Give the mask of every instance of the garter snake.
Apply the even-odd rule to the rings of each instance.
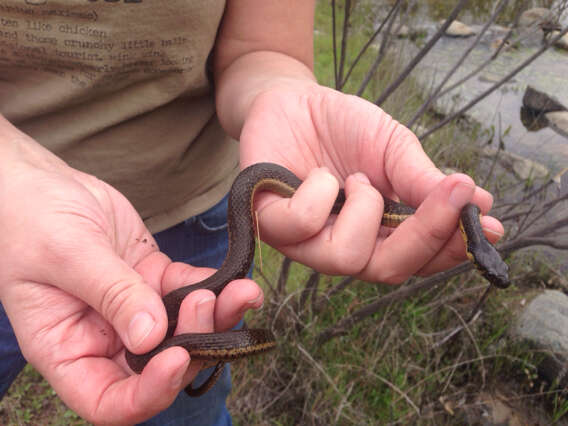
[[[184,334],[173,336],[177,323],[178,311],[183,300],[189,293],[198,289],[207,289],[218,295],[230,281],[245,277],[251,266],[255,248],[252,205],[255,193],[262,190],[267,190],[285,197],[291,197],[302,181],[287,169],[272,163],[259,163],[244,169],[235,180],[230,191],[228,213],[229,245],[227,256],[219,270],[208,278],[198,283],[182,287],[167,294],[163,299],[168,318],[168,329],[166,337],[162,343],[153,350],[145,354],[137,355],[127,351],[126,360],[133,371],[140,373],[146,364],[154,355],[172,346],[183,346],[190,354],[192,359],[204,360],[216,364],[216,369],[210,378],[200,387],[195,389],[190,386],[185,390],[192,396],[197,396],[207,391],[215,382],[222,370],[225,362],[264,352],[274,348],[277,343],[269,330],[249,329],[218,333]],[[484,236],[479,219],[480,212],[478,207],[472,204],[467,204],[460,214],[460,228],[464,237],[468,256],[486,279],[492,284],[501,288],[508,287],[508,268],[495,249]],[[381,222],[383,226],[394,227],[416,211],[390,199],[385,198],[384,214]],[[331,212],[337,214],[345,202],[345,193],[341,190]]]

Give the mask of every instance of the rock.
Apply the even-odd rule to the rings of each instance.
[[[533,299],[524,309],[517,319],[513,333],[520,338],[527,341],[532,345],[546,353],[546,359],[539,367],[541,374],[551,383],[555,383],[563,387],[566,386],[568,359],[568,296],[559,291],[547,290]]]
[[[530,131],[537,131],[541,129],[545,128],[549,126],[549,122],[546,118],[542,112],[534,111],[523,106],[522,106],[520,110],[520,118],[523,125]]]
[[[543,113],[555,111],[561,111],[567,109],[561,103],[552,97],[544,93],[537,90],[530,86],[527,86],[525,93],[523,97],[523,106],[528,109],[534,112],[543,112]]]
[[[520,179],[531,179],[538,178],[540,179],[548,177],[550,173],[549,169],[543,165],[537,162],[506,151],[501,151],[499,154],[498,160],[502,166],[514,172]],[[482,154],[488,157],[494,157],[497,153],[497,148],[485,147],[482,152]]]
[[[550,23],[556,21],[555,17],[552,11],[548,9],[544,8],[532,8],[523,12],[519,20],[519,26],[524,27],[536,26],[545,23]]]
[[[561,49],[568,50],[568,33],[565,33],[556,43],[555,41],[554,46]],[[560,33],[560,31],[554,30],[547,35],[547,39],[553,39],[557,37]]]
[[[556,111],[554,112],[549,112],[545,114],[546,119],[547,119],[550,126],[552,128],[556,131],[563,136],[568,137],[568,111]]]
[[[396,28],[396,29],[394,33],[395,36],[399,38],[408,38],[410,35],[410,30],[408,26],[403,24]]]
[[[566,167],[555,175],[552,180],[557,186],[559,190],[559,196],[564,196],[562,195],[568,194],[568,167]]]
[[[445,33],[447,36],[454,37],[469,37],[477,33],[470,27],[460,21],[454,20],[446,30]]]

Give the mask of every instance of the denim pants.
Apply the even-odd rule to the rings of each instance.
[[[180,261],[196,266],[205,266],[217,268],[221,265],[225,257],[228,245],[227,218],[227,196],[216,205],[204,213],[193,217],[179,224],[154,235],[160,249],[174,261]],[[147,421],[144,425],[206,425],[222,426],[231,425],[231,418],[224,403],[231,388],[229,365],[226,365],[223,373],[215,385],[205,394],[196,398],[190,398],[182,391],[171,406],[166,410]],[[4,395],[10,385],[26,364],[20,350],[15,336],[2,305],[0,303],[0,398]],[[193,385],[197,387],[207,379],[213,370],[208,369],[199,373]]]

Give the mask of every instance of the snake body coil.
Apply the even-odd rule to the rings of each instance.
[[[217,366],[212,376],[199,389],[194,389],[190,386],[185,390],[192,396],[200,395],[209,389],[214,383],[222,370],[224,362],[233,360],[268,351],[277,345],[271,331],[248,329],[220,333],[184,334],[173,336],[177,323],[179,309],[183,300],[190,292],[200,289],[209,289],[218,296],[226,285],[233,280],[245,277],[249,270],[254,256],[255,245],[252,207],[255,193],[262,190],[267,190],[285,197],[291,197],[302,181],[287,169],[272,163],[259,163],[244,169],[238,176],[234,182],[229,195],[228,217],[229,245],[227,256],[219,270],[210,277],[198,283],[179,288],[166,295],[163,299],[168,318],[168,330],[165,340],[153,350],[145,354],[137,355],[127,351],[126,356],[127,363],[133,371],[140,373],[151,358],[158,353],[172,346],[182,346],[188,351],[193,359],[197,359],[217,362]],[[479,220],[479,208],[469,203],[462,211],[460,225],[466,243],[468,256],[489,282],[501,288],[508,287],[508,269],[493,246],[485,238]],[[416,210],[386,198],[382,224],[389,227],[395,227]],[[341,190],[331,212],[337,214],[345,202],[345,193]]]

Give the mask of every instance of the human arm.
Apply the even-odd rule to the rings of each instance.
[[[216,98],[219,117],[226,130],[241,141],[241,165],[245,166],[260,161],[271,161],[285,166],[307,181],[290,202],[268,195],[261,196],[257,203],[261,236],[289,256],[324,272],[356,275],[367,280],[397,283],[414,274],[429,274],[448,268],[465,259],[464,244],[456,231],[459,212],[466,203],[473,201],[487,214],[492,202],[491,194],[476,186],[468,176],[458,174],[447,177],[429,160],[415,136],[379,108],[361,99],[318,85],[312,73],[312,42],[314,2],[241,0],[228,2],[224,21],[218,37],[215,55]],[[414,207],[420,206],[418,213],[389,235],[378,228],[382,211],[382,195],[399,199]],[[339,184],[345,186],[349,202],[335,221],[327,220]],[[485,215],[481,223],[492,242],[504,233],[501,223]]]

